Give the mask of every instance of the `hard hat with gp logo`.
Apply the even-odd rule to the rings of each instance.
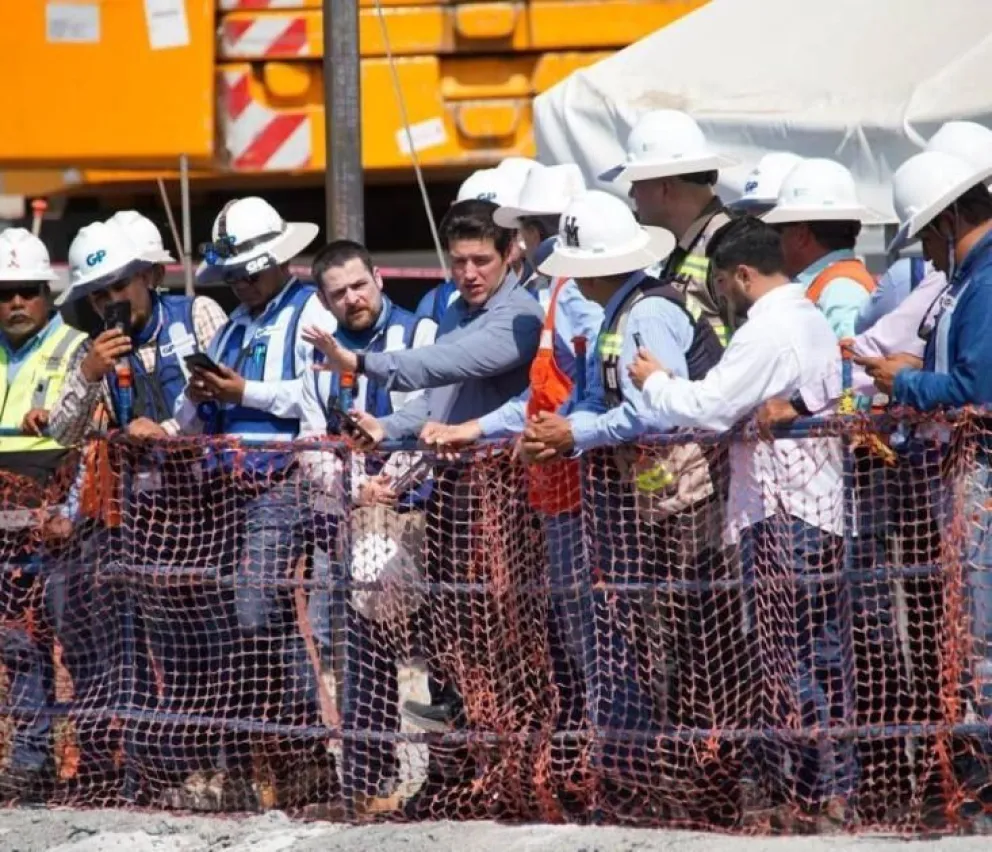
[[[854,177],[845,166],[832,160],[819,158],[813,158],[800,161],[784,178],[775,206],[761,218],[769,224],[783,224],[834,221],[859,221],[865,224],[882,224],[889,220],[885,215],[862,204],[859,198]]]
[[[952,121],[944,124],[931,138],[925,147],[925,151],[938,151],[958,158],[978,168],[992,165],[992,131],[981,124],[969,121]]]
[[[70,286],[56,303],[61,305],[73,302],[89,294],[105,289],[115,283],[128,279],[153,265],[142,256],[142,252],[131,240],[126,232],[118,226],[99,221],[81,228],[69,248],[68,260],[70,273]]]
[[[202,247],[204,259],[195,273],[199,283],[242,278],[288,262],[306,249],[318,235],[319,228],[316,224],[303,222],[286,222],[270,204],[260,197],[252,196],[229,202],[215,219],[212,230],[213,242]]]
[[[753,170],[747,176],[743,192],[740,198],[726,206],[733,210],[756,215],[766,212],[775,206],[784,178],[804,159],[794,153],[782,151],[775,151],[764,155]]]
[[[9,228],[0,233],[0,282],[52,282],[58,280],[58,275],[52,270],[49,254],[43,242],[26,229],[20,228]]]
[[[517,185],[514,178],[506,172],[502,173],[496,168],[475,170],[460,186],[455,201],[459,202],[472,199],[490,201],[500,206],[512,205],[518,203],[521,184]]]
[[[737,161],[716,152],[707,140],[697,122],[685,112],[674,110],[658,110],[647,113],[640,118],[629,135],[626,147],[626,161],[601,174],[598,179],[607,182],[622,180],[633,182],[707,172],[736,165]]]
[[[573,163],[536,168],[532,170],[523,186],[518,203],[514,205],[501,206],[493,215],[494,222],[501,227],[512,229],[520,228],[522,218],[555,215],[560,215],[574,197],[584,192],[586,188],[580,167]]]
[[[107,220],[108,224],[116,225],[125,231],[131,240],[141,251],[145,259],[157,264],[175,263],[173,256],[164,249],[161,233],[152,221],[135,210],[124,210],[116,213]]]
[[[916,239],[923,230],[971,188],[987,182],[992,175],[992,164],[981,167],[940,151],[925,151],[910,158],[899,167],[892,179],[893,203],[900,222],[899,231],[888,247],[888,251],[894,252]]]
[[[573,199],[562,213],[553,251],[538,267],[540,272],[550,277],[577,278],[631,273],[646,268],[668,256],[676,245],[675,237],[666,229],[639,225],[627,203],[609,193],[592,189]]]

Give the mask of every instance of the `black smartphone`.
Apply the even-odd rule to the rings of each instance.
[[[635,346],[638,350],[644,348],[643,339],[639,333],[635,332],[633,335],[633,339],[635,343]]]
[[[360,424],[351,413],[344,410],[340,405],[336,397],[331,397],[330,402],[330,408],[337,415],[340,420],[342,430],[353,437],[359,437],[373,444],[376,442],[372,435],[366,430]]]
[[[131,316],[131,307],[129,301],[115,301],[108,303],[104,310],[104,324],[106,331],[115,328],[121,331],[125,335],[130,336]]]
[[[201,352],[196,352],[184,357],[184,362],[190,371],[196,368],[218,375],[222,374],[217,364],[205,354]]]

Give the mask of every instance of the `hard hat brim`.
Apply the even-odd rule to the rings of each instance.
[[[62,306],[70,304],[88,295],[105,289],[116,282],[129,278],[155,265],[143,258],[137,258],[117,269],[89,279],[84,278],[70,285],[55,301],[56,306]]]
[[[25,271],[18,269],[11,270],[7,269],[0,271],[0,286],[4,283],[22,282],[31,283],[52,283],[59,280],[59,275],[53,270],[49,268],[47,271],[34,271],[29,269]]]
[[[739,164],[737,160],[720,154],[712,153],[699,157],[675,159],[633,161],[620,164],[599,175],[599,180],[608,183],[619,181],[633,182],[679,176],[729,168]]]
[[[727,208],[737,213],[746,214],[758,217],[763,216],[775,207],[776,200],[749,198],[741,198],[726,204]]]
[[[538,265],[538,271],[548,276],[556,278],[579,278],[631,273],[650,266],[667,257],[675,249],[676,239],[672,233],[662,228],[642,226],[646,238],[642,245],[629,249],[612,253],[598,252],[594,253],[561,245],[559,237],[551,254]]]
[[[141,253],[143,258],[153,264],[173,264],[177,262],[175,258],[167,251],[163,250],[154,250]]]
[[[319,233],[319,226],[313,223],[297,222],[288,222],[284,232],[275,237],[271,240],[254,247],[248,252],[229,258],[219,259],[217,263],[209,264],[202,261],[196,272],[196,280],[200,283],[210,283],[224,280],[254,260],[267,255],[272,257],[277,265],[288,262],[299,255],[312,243]]]
[[[890,253],[900,250],[915,241],[923,229],[928,225],[942,212],[956,201],[970,189],[981,184],[986,184],[992,175],[992,165],[974,172],[967,178],[950,187],[940,196],[901,225],[896,235],[886,249]]]
[[[863,206],[826,208],[822,207],[775,206],[761,217],[767,224],[789,224],[809,222],[848,221],[858,221],[866,225],[878,225],[891,223],[894,219],[878,211]]]
[[[563,210],[536,210],[517,207],[501,206],[493,214],[493,222],[502,228],[517,229],[521,227],[521,220],[525,218],[551,216],[560,216]]]

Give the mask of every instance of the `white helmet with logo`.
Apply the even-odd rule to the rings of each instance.
[[[13,282],[51,282],[59,279],[51,267],[49,254],[43,242],[26,229],[20,228],[9,228],[0,233],[0,281]]]
[[[736,161],[713,150],[696,121],[685,112],[674,110],[656,110],[643,115],[631,131],[626,146],[626,161],[598,176],[600,180],[610,182],[621,179],[632,182],[706,172],[736,165]]]
[[[675,237],[666,229],[640,226],[626,203],[609,193],[593,190],[573,198],[562,214],[553,251],[539,266],[539,271],[550,277],[578,278],[629,273],[648,267],[669,255],[676,245]]]
[[[757,215],[766,212],[775,206],[783,182],[786,176],[801,162],[803,158],[791,152],[775,151],[764,155],[753,170],[748,174],[741,197],[727,206],[732,209]]]
[[[859,199],[855,181],[850,171],[840,163],[828,159],[812,158],[804,160],[794,167],[783,180],[776,204],[763,218],[768,224],[779,224],[832,221],[859,221],[865,224],[881,224],[888,220],[884,215],[863,205]]]
[[[501,206],[494,214],[493,219],[498,226],[512,229],[520,228],[520,218],[555,215],[560,215],[573,198],[586,191],[581,169],[574,163],[535,168],[531,170],[520,194],[519,202],[515,205]]]
[[[204,247],[204,260],[197,269],[196,278],[201,283],[254,274],[290,261],[297,256],[311,244],[319,232],[317,224],[302,222],[286,222],[270,204],[260,197],[251,196],[229,202],[215,219],[212,230],[213,243]]]
[[[519,199],[519,187],[511,176],[494,168],[476,170],[460,185],[456,198],[456,203],[470,199],[490,201],[500,206],[515,205]]]
[[[899,218],[900,229],[888,248],[890,252],[896,251],[919,236],[921,231],[970,189],[987,181],[992,174],[992,163],[981,169],[964,160],[939,151],[925,151],[910,158],[896,171],[892,181],[894,207]]]
[[[145,259],[157,264],[175,263],[175,259],[164,248],[162,237],[160,231],[151,220],[134,210],[124,210],[116,213],[108,219],[106,223],[116,225],[124,230],[132,241],[142,252]]]
[[[141,251],[130,239],[125,231],[118,226],[99,221],[81,228],[69,248],[70,286],[57,303],[63,304],[75,301],[84,296],[104,289],[117,282],[125,280],[153,265],[142,256]]]

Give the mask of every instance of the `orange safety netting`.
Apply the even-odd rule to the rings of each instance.
[[[875,426],[895,452],[882,454],[865,421],[853,418],[771,440],[749,432],[718,440],[697,433],[582,455],[572,509],[550,518],[531,509],[528,469],[501,446],[430,460],[397,505],[365,505],[367,477],[417,466],[418,452],[361,454],[340,443],[241,448],[229,443],[100,441],[66,462],[46,491],[8,474],[2,479],[0,617],[2,775],[29,766],[46,802],[241,811],[272,807],[343,819],[487,818],[700,827],[742,831],[893,830],[905,832],[983,830],[992,807],[992,579],[990,434],[982,417],[964,413],[941,423],[911,419]],[[574,486],[574,478],[547,476],[541,482]]]

